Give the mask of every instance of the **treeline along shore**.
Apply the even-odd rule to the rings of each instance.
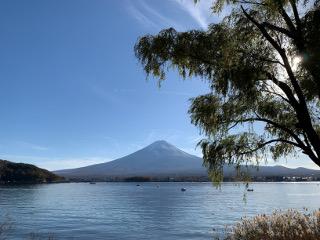
[[[73,178],[67,179],[71,182],[212,182],[208,176],[194,176],[172,177],[161,177],[139,176],[134,176],[132,177],[123,177],[101,178]],[[294,176],[290,177],[284,176],[268,176],[264,177],[252,177],[251,180],[253,182],[305,182],[320,181],[320,178],[312,177],[308,177]],[[236,179],[232,177],[225,177],[222,182],[235,182]]]
[[[31,183],[54,183],[67,182],[66,178],[58,176],[47,170],[39,168],[35,166],[30,164],[20,163],[15,163],[5,160],[0,159],[0,184],[8,184]]]
[[[51,183],[74,182],[211,182],[210,178],[207,176],[149,176],[142,175],[138,176],[129,176],[109,177],[103,176],[77,177],[72,177],[68,178],[61,176],[59,176],[45,169],[42,169],[30,164],[20,163],[16,163],[0,159],[0,184],[39,183]],[[304,174],[295,174],[297,175],[290,174],[284,175],[278,174],[259,176],[252,174],[251,181],[254,182],[295,182],[320,181],[320,177],[319,174],[311,174],[311,172],[307,172]],[[236,180],[230,173],[223,178],[223,182],[235,182]]]

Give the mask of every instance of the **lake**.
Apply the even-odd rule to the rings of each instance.
[[[249,186],[255,190],[251,192],[245,191],[244,185],[235,186],[231,183],[223,183],[221,190],[217,189],[210,183],[182,183],[169,182],[165,183],[140,183],[140,187],[133,183],[77,183],[0,186],[0,217],[2,221],[7,213],[14,221],[14,228],[9,239],[27,239],[26,234],[33,232],[40,236],[49,236],[52,232],[57,239],[176,239],[212,239],[212,226],[219,231],[224,229],[223,224],[234,225],[244,215],[250,216],[260,213],[269,214],[276,209],[288,210],[289,208],[301,210],[305,205],[310,210],[314,210],[320,207],[320,187],[318,182],[294,183],[253,183]],[[246,204],[243,200],[243,193],[247,194]],[[186,188],[185,192],[181,191],[182,186]]]

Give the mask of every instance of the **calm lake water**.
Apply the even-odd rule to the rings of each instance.
[[[229,183],[223,183],[220,191],[210,183],[142,183],[138,186],[134,183],[99,183],[95,184],[83,183],[50,184],[15,186],[0,186],[0,217],[3,221],[7,213],[14,221],[14,228],[9,239],[26,239],[26,234],[33,232],[41,236],[48,236],[52,233],[59,239],[159,239],[212,239],[212,226],[219,230],[224,230],[223,224],[231,225],[239,221],[241,216],[247,216],[265,213],[269,214],[276,209],[286,210],[290,208],[301,210],[304,205],[310,210],[314,210],[320,207],[320,187],[316,181],[308,183],[252,183],[253,192],[246,192],[243,184],[239,187]],[[247,203],[243,201],[243,193],[247,193]],[[182,187],[186,188],[185,192],[180,191]]]

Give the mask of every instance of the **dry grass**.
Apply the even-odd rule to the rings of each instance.
[[[309,213],[307,208],[304,208],[305,213],[302,213],[297,210],[293,210],[291,209],[285,212],[278,210],[274,211],[270,216],[263,214],[259,214],[253,217],[247,218],[248,217],[241,218],[242,222],[238,222],[236,226],[226,227],[225,237],[224,240],[251,240],[255,239],[264,240],[320,240],[320,209]],[[220,237],[215,239],[221,239]]]

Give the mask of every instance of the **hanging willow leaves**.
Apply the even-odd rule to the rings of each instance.
[[[319,120],[320,76],[320,10],[319,1],[312,2],[292,0],[266,0],[240,1],[218,0],[213,2],[211,10],[216,14],[220,13],[225,5],[230,5],[233,11],[219,23],[209,25],[207,31],[195,30],[179,32],[172,28],[163,30],[156,35],[147,35],[139,38],[134,48],[135,54],[148,77],[157,78],[160,87],[168,71],[175,70],[184,78],[197,77],[205,80],[209,83],[210,93],[192,99],[189,111],[192,121],[207,138],[199,142],[203,152],[204,164],[208,169],[212,180],[221,182],[223,174],[223,165],[233,165],[238,171],[238,177],[242,180],[248,176],[240,166],[255,164],[257,167],[261,161],[265,161],[270,157],[276,160],[299,151],[306,155],[320,167],[320,124]],[[262,126],[264,131],[259,131],[256,125]]]

